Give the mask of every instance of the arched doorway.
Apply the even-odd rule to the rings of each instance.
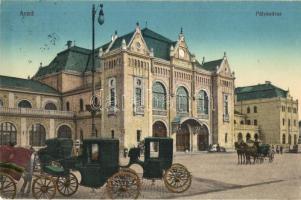
[[[198,131],[198,135],[197,139],[198,143],[198,149],[199,151],[203,151],[208,150],[209,144],[209,132],[208,128],[204,125],[202,126],[200,126],[200,130]]]
[[[167,129],[164,123],[160,121],[156,121],[153,125],[153,137],[167,137]]]
[[[255,133],[254,137],[255,141],[258,141],[259,137],[257,133]]]
[[[17,133],[15,125],[9,122],[4,122],[0,124],[0,145],[9,145],[7,144],[12,143],[16,144],[17,140]]]
[[[239,142],[244,140],[243,139],[242,133],[239,132],[238,135],[238,140]]]
[[[246,141],[248,141],[252,138],[251,137],[250,133],[247,133],[246,137]]]
[[[63,125],[59,127],[58,132],[58,138],[72,138],[72,132],[70,127],[66,125]]]
[[[176,150],[179,151],[184,151],[189,150],[190,146],[190,135],[189,131],[188,126],[185,122],[184,124],[182,124],[180,129],[177,131],[176,136]]]

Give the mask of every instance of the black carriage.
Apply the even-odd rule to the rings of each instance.
[[[81,151],[81,155],[74,157],[71,156],[72,146],[72,141],[69,139],[56,138],[46,141],[47,147],[38,152],[41,164],[42,173],[34,180],[32,188],[34,198],[54,198],[57,189],[63,196],[70,196],[76,192],[79,184],[86,187],[97,188],[101,187],[106,184],[106,189],[107,193],[110,198],[118,198],[134,199],[139,197],[141,185],[140,179],[134,170],[128,168],[133,164],[139,164],[143,169],[143,178],[155,180],[164,178],[164,182],[167,188],[173,192],[184,192],[190,187],[191,181],[191,177],[189,172],[183,165],[177,164],[172,164],[173,152],[173,143],[172,139],[166,138],[146,138],[145,141],[144,161],[139,160],[140,152],[140,148],[132,148],[129,152],[130,160],[128,165],[124,166],[119,166],[119,140],[113,139],[84,139]],[[80,171],[81,177],[81,182],[79,183],[76,177],[70,170]]]
[[[266,157],[269,161],[269,162],[273,162],[274,158],[274,151],[269,144],[257,144],[258,148],[257,146],[258,158],[259,158],[262,163]]]
[[[163,179],[166,187],[169,191],[179,193],[186,191],[190,187],[191,183],[191,175],[189,171],[182,165],[177,163],[173,164],[173,140],[170,138],[151,137],[145,138],[144,145],[144,161],[139,160],[140,154],[139,148],[133,148],[129,150],[130,163],[125,167],[129,167],[133,164],[139,164],[143,169],[143,174],[142,178],[153,180],[159,179]]]

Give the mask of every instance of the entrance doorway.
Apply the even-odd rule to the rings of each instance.
[[[187,124],[183,124],[181,127],[181,128],[176,134],[176,150],[179,151],[185,151],[190,149],[190,135],[189,131],[188,126]]]
[[[153,125],[153,137],[167,137],[167,129],[164,123],[160,121],[156,121]]]
[[[208,150],[209,144],[209,133],[208,128],[204,125],[200,127],[200,130],[197,137],[198,145],[198,150],[200,151],[204,151]]]

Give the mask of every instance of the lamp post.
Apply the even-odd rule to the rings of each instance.
[[[96,101],[97,99],[95,95],[95,82],[94,78],[95,70],[95,60],[94,62],[95,56],[95,21],[96,9],[99,7],[95,8],[95,4],[93,4],[92,9],[92,70],[91,68],[92,75],[92,101],[94,104],[94,105],[98,103]],[[95,117],[97,110],[93,109],[91,109],[92,125],[92,137],[96,137],[95,121]],[[103,4],[101,4],[99,5],[100,9],[98,18],[98,22],[101,26],[104,22],[104,19]]]

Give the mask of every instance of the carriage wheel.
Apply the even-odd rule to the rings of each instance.
[[[120,168],[120,171],[128,172],[133,174],[134,175],[139,179],[139,177],[135,170],[134,170],[130,168]]]
[[[55,197],[56,191],[56,186],[55,182],[52,178],[48,176],[43,175],[38,177],[33,181],[32,188],[32,193],[35,199],[51,199]]]
[[[174,164],[165,172],[164,177],[164,181],[165,185],[169,191],[176,193],[178,193],[185,192],[191,185],[191,175],[189,171],[188,171],[186,167],[180,164],[176,163],[177,164]]]
[[[132,172],[122,170],[116,173],[110,178],[108,180],[106,188],[109,198],[114,199],[137,199],[140,193],[140,190],[141,186],[139,177]]]
[[[58,177],[57,179],[56,186],[57,184],[57,189],[61,195],[62,194],[64,196],[70,196],[74,194],[77,191],[78,187],[78,180],[74,174],[73,173],[69,173],[69,175],[65,177]]]
[[[0,173],[0,197],[4,198],[5,199],[11,199],[15,198],[16,194],[16,184],[12,178],[10,176],[3,173]]]

